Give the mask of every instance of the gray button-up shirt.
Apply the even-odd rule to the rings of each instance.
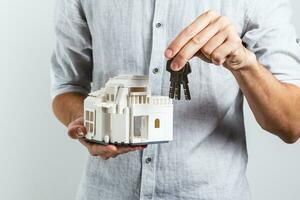
[[[282,0],[160,0],[58,0],[56,15],[57,46],[52,61],[52,96],[68,92],[79,92],[85,94],[102,87],[109,78],[121,74],[149,74],[153,94],[168,95],[169,75],[165,69],[166,62],[163,51],[174,37],[198,16],[210,9],[229,17],[235,25],[239,34],[248,48],[256,54],[259,61],[281,81],[300,85],[300,50],[295,31],[289,21],[291,13],[288,1]],[[192,97],[192,102],[175,102],[174,125],[174,141],[166,144],[150,145],[143,152],[132,152],[107,161],[90,156],[79,188],[78,199],[83,200],[109,199],[114,200],[120,199],[124,200],[147,199],[164,200],[168,199],[239,200],[249,199],[249,191],[246,176],[247,155],[243,115],[243,95],[234,77],[227,69],[208,64],[198,59],[192,59],[191,64],[193,72],[189,77]]]

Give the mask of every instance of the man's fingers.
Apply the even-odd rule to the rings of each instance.
[[[97,156],[105,154],[113,154],[117,153],[117,147],[113,145],[106,145],[108,146],[102,145],[91,143],[89,142],[84,139],[79,139],[80,143],[86,147],[91,155],[93,156]]]
[[[208,63],[212,63],[212,60],[211,62],[210,57],[206,57],[201,51],[198,51],[196,55],[194,56],[196,56],[202,60]]]
[[[112,155],[117,153],[117,147],[113,145],[104,146],[104,145],[93,144],[90,151],[92,155],[95,155],[108,154]]]
[[[117,147],[117,151],[115,152],[108,152],[100,156],[102,158],[106,160],[110,158],[115,158],[120,155],[123,154],[124,154],[128,153],[132,151],[142,150],[146,147],[135,147],[123,146],[119,146],[121,147]]]
[[[211,55],[211,60],[212,60],[214,64],[219,65],[223,65],[226,60],[226,58],[236,51],[240,46],[239,42],[237,41],[239,40],[235,41],[228,40],[222,45],[215,50]]]
[[[192,38],[179,52],[175,57],[171,65],[172,69],[176,71],[179,70],[203,47],[211,40],[215,43],[218,43],[219,41],[213,41],[214,36],[218,34],[220,32],[231,23],[230,22],[226,17],[218,17],[214,22],[209,25],[204,29]],[[224,42],[225,38],[220,38],[221,43],[222,42]],[[217,46],[222,44],[214,44],[214,46]]]
[[[117,155],[129,153],[129,152],[134,151],[134,149],[130,147],[119,147],[117,153]]]
[[[85,137],[86,133],[86,130],[84,126],[80,125],[74,125],[76,126],[69,127],[68,131],[68,135],[73,139],[79,139]]]
[[[68,125],[68,134],[72,139],[76,139],[83,138],[86,134],[87,132],[85,127],[84,126],[83,117],[81,117],[72,122]]]
[[[215,12],[211,11],[209,11],[200,16],[191,24],[187,27],[176,37],[174,41],[171,42],[171,43],[165,52],[165,54],[166,58],[170,59],[174,57],[187,42],[189,41],[196,35],[206,27],[219,16]]]
[[[204,45],[200,51],[204,54],[206,58],[211,59],[211,54],[219,47],[225,42],[228,36],[225,32],[220,32],[213,37]]]
[[[127,153],[131,151],[143,150],[145,147],[135,146],[137,147],[125,146],[123,147],[119,147],[118,150],[118,154],[122,154]]]
[[[240,47],[236,49],[236,50],[232,52],[228,55],[224,64],[223,64],[226,68],[230,68],[229,67],[233,70],[239,69],[245,62],[246,61],[239,58],[243,57],[241,56],[247,54],[247,49],[245,47],[241,46]],[[250,60],[246,60],[247,62]],[[253,54],[250,55],[253,56]]]
[[[110,158],[114,158],[121,154],[124,154],[133,151],[138,150],[142,150],[147,147],[145,146],[138,146],[134,147],[128,146],[122,146],[116,147],[118,146],[111,145],[103,146],[105,145],[94,144],[89,142],[84,139],[79,139],[80,143],[86,147],[91,155],[94,156],[98,156],[105,160],[107,160]]]

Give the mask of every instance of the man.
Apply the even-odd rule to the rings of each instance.
[[[300,135],[300,49],[294,29],[290,22],[290,12],[288,0],[239,0],[208,0],[204,1],[196,0],[183,1],[179,0],[111,0],[107,1],[85,0],[59,0],[57,6],[56,21],[57,47],[53,57],[52,80],[53,109],[58,119],[69,128],[69,136],[80,141],[91,154],[78,191],[78,199],[123,199],[127,200],[142,199],[217,199],[240,200],[249,199],[249,191],[245,173],[247,162],[247,155],[243,115],[243,95],[245,96],[259,124],[266,130],[278,136],[287,143],[294,143]],[[173,59],[172,68],[177,71],[190,59],[193,72],[189,77],[192,96],[192,102],[176,101],[174,107],[174,141],[167,144],[151,145],[144,147],[128,147],[104,146],[88,143],[82,138],[86,132],[83,123],[83,100],[89,92],[101,88],[110,77],[121,74],[149,74],[153,94],[168,95],[169,83],[169,74],[165,70],[166,59]]]

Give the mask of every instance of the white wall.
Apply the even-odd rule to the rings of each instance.
[[[19,0],[15,1],[5,0],[0,0],[0,55],[1,59],[0,70],[0,87],[1,91],[0,108],[0,128],[0,200],[62,200],[73,199],[85,160],[85,151],[66,137],[65,130],[54,118],[51,112],[49,93],[49,58],[54,47],[53,20],[53,10],[55,0]]]
[[[300,147],[299,142],[294,145],[286,145],[276,137],[260,129],[247,105],[245,107],[246,126],[247,134],[249,156],[248,177],[252,192],[253,200],[296,200],[300,199],[299,187],[300,185]],[[300,2],[296,0],[291,0],[294,10],[294,23],[296,26],[299,37],[300,35],[300,22],[299,24],[300,13],[296,11],[300,11]]]
[[[51,112],[49,94],[49,57],[54,46],[54,39],[52,19],[55,0],[46,0],[8,1],[0,0],[0,56],[1,60],[0,69],[0,89],[1,93],[0,106],[0,199],[7,200],[15,200],[19,199],[26,200],[58,200],[73,199],[86,159],[86,152],[75,142],[68,139],[65,132],[65,128],[58,124]],[[246,118],[249,153],[249,169],[248,174],[254,200],[264,200],[268,199],[277,200],[285,199],[290,200],[299,199],[298,191],[300,180],[299,170],[300,166],[300,143],[293,145],[285,145],[277,138],[261,130],[254,120],[248,108],[246,108]],[[293,0],[295,11],[300,9],[300,1]],[[298,22],[297,27],[300,34],[300,26]]]

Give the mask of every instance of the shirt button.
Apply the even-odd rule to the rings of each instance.
[[[298,38],[297,37],[296,41],[299,45],[300,43],[300,39]]]
[[[148,157],[145,162],[148,164],[152,162],[152,158]]]
[[[157,23],[156,26],[156,28],[161,28],[162,27],[162,23]]]
[[[152,74],[156,74],[160,71],[159,70],[158,68],[154,68],[152,72],[154,73]]]

